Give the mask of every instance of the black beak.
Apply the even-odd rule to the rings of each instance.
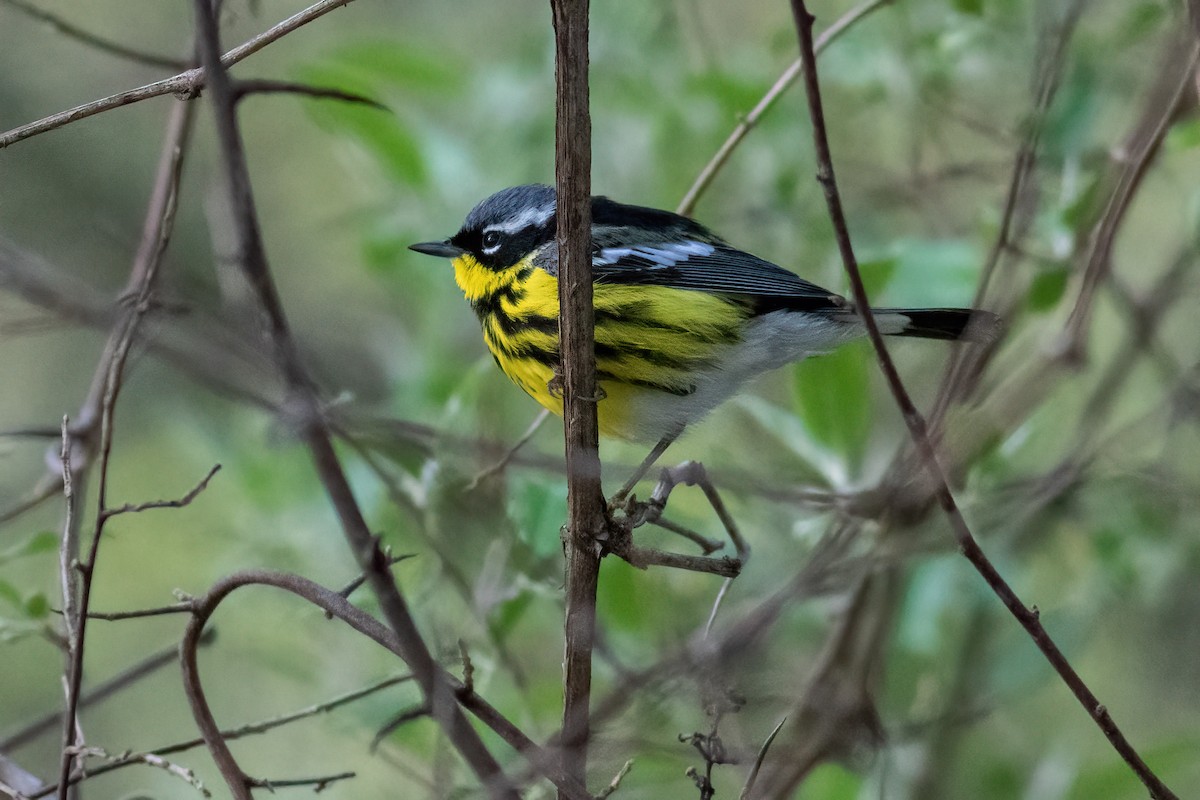
[[[443,258],[455,258],[466,253],[464,249],[450,243],[451,241],[447,240],[442,242],[427,242],[410,245],[409,249],[420,253]]]

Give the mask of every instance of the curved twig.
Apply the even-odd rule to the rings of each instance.
[[[339,593],[298,575],[262,570],[247,570],[222,578],[202,597],[195,599],[192,618],[186,629],[180,648],[185,690],[203,737],[235,797],[248,797],[237,788],[253,786],[253,779],[243,772],[230,753],[225,736],[216,724],[204,694],[198,671],[196,651],[205,623],[222,601],[238,588],[254,585],[272,586],[292,593],[306,600],[401,658],[405,658],[405,649],[396,633],[370,615],[355,606]],[[459,702],[514,748],[526,756],[534,767],[572,800],[590,800],[585,790],[561,774],[548,753],[538,746],[480,696],[437,666],[441,676],[454,691]]]

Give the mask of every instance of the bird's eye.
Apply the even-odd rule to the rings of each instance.
[[[482,242],[486,250],[493,250],[499,247],[501,240],[501,235],[495,231],[489,231],[484,234]]]

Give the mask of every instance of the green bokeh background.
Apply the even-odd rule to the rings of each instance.
[[[462,436],[515,441],[537,408],[494,368],[446,264],[407,252],[407,244],[450,235],[474,202],[505,185],[553,181],[553,38],[546,2],[355,1],[245,60],[233,74],[335,85],[382,101],[390,112],[280,95],[248,97],[239,110],[270,262],[296,333],[327,397],[348,414],[398,418]],[[1120,304],[1102,291],[1083,364],[1058,370],[1033,413],[1007,423],[967,476],[959,497],[983,544],[1145,755],[1182,797],[1200,787],[1200,528],[1196,403],[1174,402],[1157,356],[1137,359],[1110,414],[1089,420],[1085,406],[1131,329]],[[1012,159],[1029,118],[1039,30],[1067,4],[1034,0],[897,0],[860,23],[821,57],[832,148],[856,246],[878,304],[967,304],[996,234]],[[873,757],[819,767],[796,794],[798,798],[1138,798],[1146,795],[1014,622],[954,551],[946,524],[932,514],[899,556],[904,566],[878,699],[889,743]],[[117,503],[181,496],[216,462],[224,469],[192,507],[114,519],[102,544],[93,602],[98,611],[161,606],[248,566],[293,570],[333,587],[354,577],[352,561],[306,455],[279,420],[138,349],[117,414],[111,495]],[[467,484],[495,456],[467,455],[438,438],[427,452],[399,442],[383,447],[410,507],[398,508],[363,460],[346,448],[346,464],[372,525],[397,552],[416,553],[395,572],[433,649],[454,670],[460,638],[470,646],[478,689],[537,740],[554,732],[560,712],[562,477],[521,467],[469,490]],[[787,2],[680,0],[656,3],[592,3],[593,188],[622,200],[672,209],[730,130],[794,58],[796,43]],[[1039,203],[1021,258],[998,276],[997,295],[1016,299],[1007,340],[983,385],[993,391],[1055,345],[1071,300],[1073,259],[1087,244],[1073,229],[1153,81],[1170,32],[1188,25],[1178,3],[1161,0],[1096,0],[1085,5],[1042,140]],[[100,304],[120,290],[136,247],[171,97],[109,112],[0,150],[0,236],[45,260],[45,274]],[[849,492],[874,485],[908,435],[865,346],[774,373],[716,412],[670,451],[768,490],[810,485]],[[398,671],[400,664],[312,609],[264,588],[237,593],[217,615],[218,640],[201,657],[217,719],[232,726],[310,704]],[[790,90],[745,141],[697,207],[696,216],[731,241],[832,288],[846,289],[815,171],[802,93]],[[358,778],[325,790],[336,798],[479,795],[430,722],[408,724],[370,753],[372,733],[417,696],[402,686],[337,711],[235,744],[234,752],[252,775],[279,778],[357,771]],[[57,499],[0,528],[0,736],[61,705],[61,655],[41,633],[59,604],[56,552],[43,532],[62,528]],[[105,332],[56,320],[0,281],[0,428],[52,427],[78,410],[103,346]],[[80,45],[0,2],[0,129],[162,77],[162,73]],[[163,299],[189,310],[154,318],[155,336],[198,316],[246,322],[238,280],[213,254],[229,252],[211,118],[204,107],[186,165],[177,228],[164,264]],[[623,670],[647,666],[703,626],[718,585],[715,578],[604,563],[600,604],[606,646],[596,674],[601,694],[620,685]],[[1153,285],[1178,256],[1195,260],[1200,138],[1193,100],[1140,189],[1113,251],[1113,267],[1135,294]],[[590,787],[600,789],[629,757],[636,761],[617,798],[695,797],[684,769],[700,760],[676,735],[708,727],[694,683],[657,686],[600,734]],[[732,678],[751,700],[721,731],[745,761],[714,770],[718,797],[736,797],[753,752],[802,687],[845,591],[790,607],[758,662]],[[721,614],[732,621],[788,581],[833,515],[736,491],[727,500],[755,552]],[[114,752],[152,747],[196,735],[174,666],[82,713],[87,742]],[[193,23],[189,4],[134,0],[80,3],[36,3],[114,41],[165,55],[187,52]],[[181,636],[181,617],[91,624],[84,685],[94,685]],[[1154,346],[1192,376],[1199,354],[1196,270],[1185,269]],[[47,472],[46,439],[0,438],[0,511],[13,505]],[[194,797],[194,789],[156,769],[133,767],[91,781],[87,796]],[[228,0],[222,36],[228,48],[302,8],[299,2]],[[901,342],[894,355],[919,404],[930,404],[948,352],[943,345]],[[1073,485],[1037,510],[1028,485],[1073,456],[1080,431],[1099,451]],[[41,777],[57,774],[58,730],[6,755]],[[953,684],[968,685],[948,751],[931,750]],[[695,495],[678,496],[673,514],[715,536],[717,526]],[[203,749],[176,756],[220,796],[224,787]],[[643,454],[637,445],[604,443],[608,479]],[[534,452],[560,453],[561,426],[552,420],[532,440]],[[817,0],[819,28],[852,4]],[[237,372],[244,385],[272,385],[267,367]],[[512,772],[521,760],[488,736]]]

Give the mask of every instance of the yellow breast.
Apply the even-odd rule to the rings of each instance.
[[[598,408],[601,433],[622,438],[651,438],[658,425],[638,417],[677,404],[683,409],[701,377],[721,368],[721,356],[737,341],[748,310],[734,300],[700,292],[665,287],[599,283],[594,286],[597,376],[602,397]],[[561,416],[563,400],[552,384],[558,362],[558,290],[556,277],[532,265],[530,257],[509,268],[497,270],[485,267],[468,254],[454,259],[455,279],[480,319],[486,345],[505,374],[544,407]]]

